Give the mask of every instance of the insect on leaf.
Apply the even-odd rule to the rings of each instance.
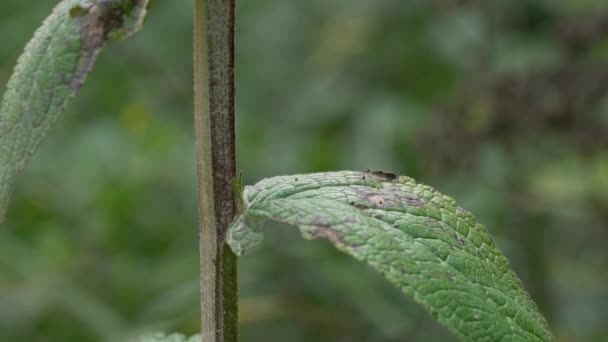
[[[96,59],[108,40],[127,38],[135,33],[141,28],[146,12],[148,0],[64,0],[57,5],[51,14],[36,32],[20,57],[7,86],[0,109],[0,223],[3,221],[15,176],[21,172],[29,161],[36,148],[58,116],[82,86]]]
[[[476,222],[473,215],[457,206],[453,199],[440,193],[428,186],[415,183],[411,178],[382,172],[360,172],[342,171],[277,177],[265,179],[254,185],[245,187],[243,194],[244,211],[230,226],[227,235],[227,242],[236,254],[240,255],[261,241],[263,224],[269,220],[297,227],[305,238],[325,238],[340,250],[373,267],[405,293],[421,304],[440,322],[466,341],[553,341],[546,322],[512,270],[508,261],[496,246],[484,227]]]

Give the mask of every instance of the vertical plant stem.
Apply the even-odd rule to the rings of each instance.
[[[236,257],[224,242],[226,229],[234,215],[233,184],[236,175],[234,117],[234,27],[235,23],[234,0],[195,0],[194,49],[195,125],[196,150],[199,185],[201,287],[202,333],[204,342],[228,342],[237,341],[238,308],[237,303],[238,298]]]

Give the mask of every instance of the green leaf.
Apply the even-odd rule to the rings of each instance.
[[[133,342],[202,342],[202,339],[200,335],[195,335],[190,337],[177,333],[172,334],[168,335],[161,333],[154,333],[138,338]]]
[[[244,189],[245,212],[236,218],[228,229],[227,242],[236,254],[240,255],[261,241],[264,221],[271,220],[298,227],[305,238],[326,238],[338,249],[372,266],[403,291],[425,307],[433,317],[446,326],[455,334],[468,341],[553,341],[546,322],[510,267],[509,262],[497,247],[482,225],[476,223],[474,216],[456,205],[454,200],[425,185],[417,184],[410,178],[381,172],[356,172],[344,171],[268,178]]]
[[[109,40],[129,37],[141,28],[146,12],[148,0],[64,0],[56,6],[52,13],[36,32],[20,57],[8,84],[0,109],[0,224],[3,221],[15,176],[24,169],[38,145],[69,101],[80,89],[93,66],[98,55]]]

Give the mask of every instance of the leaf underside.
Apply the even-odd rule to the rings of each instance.
[[[15,176],[22,171],[47,132],[73,96],[78,92],[93,66],[98,55],[108,40],[129,37],[140,29],[146,13],[147,0],[64,0],[57,5],[51,14],[36,32],[20,57],[7,86],[0,109],[0,224],[3,221]]]
[[[235,253],[240,255],[261,241],[263,222],[270,220],[298,227],[305,238],[326,238],[338,249],[373,267],[405,293],[424,306],[432,316],[461,338],[468,341],[553,341],[546,322],[512,270],[507,259],[499,250],[482,225],[476,223],[474,216],[456,205],[454,200],[425,185],[415,183],[412,178],[379,172],[360,172],[342,171],[277,177],[266,179],[244,189],[243,198],[245,209],[228,228],[227,242]]]

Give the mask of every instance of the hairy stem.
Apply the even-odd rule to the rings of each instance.
[[[197,163],[199,182],[200,245],[201,281],[202,336],[205,342],[237,341],[238,310],[237,303],[238,297],[236,257],[225,244],[226,230],[234,215],[234,206],[232,185],[236,176],[234,118],[234,27],[235,21],[234,0],[195,0],[194,45],[195,121]]]

